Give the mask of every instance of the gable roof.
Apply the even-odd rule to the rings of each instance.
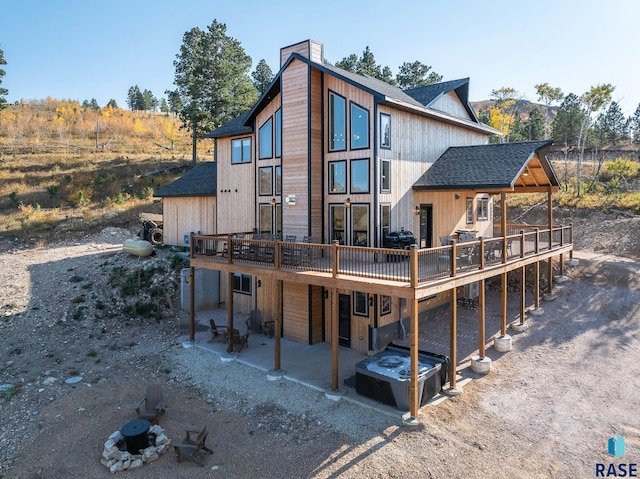
[[[538,141],[492,144],[458,147],[449,147],[413,186],[413,190],[467,189],[512,191],[518,189],[557,188],[559,183],[546,155],[552,143],[551,139]]]
[[[179,178],[154,194],[154,197],[174,197],[197,196],[216,196],[217,190],[217,162],[204,162],[197,165]]]
[[[502,135],[499,131],[479,121],[468,100],[468,90],[469,78],[456,80],[430,85],[416,89],[410,94],[388,83],[370,76],[351,72],[329,64],[314,62],[298,53],[292,53],[276,75],[269,86],[251,109],[205,136],[207,138],[217,138],[234,136],[253,132],[252,124],[255,117],[280,91],[280,79],[282,74],[292,61],[298,60],[360,88],[374,96],[377,102],[390,105],[396,108],[409,111],[413,113],[464,126],[492,135]],[[470,120],[458,118],[430,107],[431,104],[445,94],[455,90],[470,116]],[[420,100],[430,100],[424,103]]]
[[[426,107],[432,107],[438,100],[451,91],[455,91],[470,117],[477,121],[479,121],[474,111],[469,102],[469,78],[460,79],[437,83],[411,89],[405,90],[405,93]]]

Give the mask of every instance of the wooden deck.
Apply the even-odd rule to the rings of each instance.
[[[419,298],[493,276],[572,251],[572,226],[561,226],[550,229],[534,229],[522,226],[521,233],[504,237],[481,239],[428,249],[411,248],[406,250],[319,244],[256,239],[241,234],[223,235],[191,235],[191,265],[224,271],[268,275],[278,279],[330,287],[337,283],[351,283],[352,289],[374,291],[381,288],[381,294],[396,294],[401,297]]]

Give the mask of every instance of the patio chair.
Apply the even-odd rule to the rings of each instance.
[[[157,424],[159,418],[165,411],[166,407],[161,386],[157,385],[149,385],[146,390],[145,397],[135,404],[134,408],[139,419],[144,419],[149,421],[153,424]]]
[[[225,343],[228,343],[229,339],[229,335],[231,338],[231,343],[233,348],[239,345],[238,353],[242,351],[243,348],[248,347],[248,343],[249,331],[247,331],[244,335],[240,335],[239,329],[232,329],[230,335],[227,330],[224,334]]]
[[[255,332],[259,333],[263,333],[271,338],[273,337],[274,333],[274,321],[263,321],[262,315],[260,310],[256,309],[251,311],[248,322],[248,329]]]
[[[207,341],[210,343],[214,342],[217,338],[218,339],[222,340],[224,337],[224,332],[225,334],[227,328],[223,326],[217,326],[215,323],[214,319],[209,320],[210,324],[211,338]]]
[[[197,429],[189,428],[185,429],[185,436],[182,441],[173,444],[178,463],[182,462],[183,459],[189,459],[204,468],[204,464],[198,456],[204,452],[211,454],[214,452],[205,445],[208,433],[206,425],[203,429]],[[196,435],[195,438],[191,435]]]

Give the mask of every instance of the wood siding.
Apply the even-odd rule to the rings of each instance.
[[[264,321],[273,321],[278,318],[281,319],[282,305],[281,298],[280,283],[279,281],[257,275],[255,279],[260,281],[261,286],[256,288],[256,308],[260,310]]]
[[[293,53],[297,53],[306,58],[308,58],[317,63],[323,63],[323,44],[312,40],[307,40],[302,42],[282,48],[280,51],[280,67],[282,67]]]
[[[309,184],[311,174],[309,167],[309,66],[295,59],[282,74],[282,121],[283,125],[282,146],[282,165],[283,171],[282,192],[283,198],[293,194],[296,199],[295,205],[291,206],[283,203],[283,235],[292,234],[303,236],[308,234],[310,218],[309,213],[310,209]]]
[[[216,197],[213,196],[199,197],[167,197],[163,198],[163,240],[165,245],[177,246],[181,247],[184,246],[184,235],[193,232],[204,234],[216,234]]]
[[[421,201],[411,187],[446,150],[450,146],[468,146],[488,143],[487,135],[450,124],[424,118],[411,113],[400,111],[381,105],[377,111],[391,116],[391,150],[378,150],[379,158],[391,159],[391,192],[379,195],[380,202],[391,204],[391,231],[403,229],[416,233],[419,229],[419,217],[415,215],[415,206],[430,201]],[[434,204],[434,211],[441,208]]]
[[[436,101],[431,107],[432,108],[462,119],[471,120],[471,117],[455,92],[449,92]]]
[[[222,138],[217,140],[216,144],[217,152],[217,202],[218,206],[217,223],[217,233],[224,233],[250,231],[255,227],[255,211],[256,207],[255,182],[255,142],[252,137],[252,163],[231,164],[231,142],[233,138]],[[253,135],[243,135],[234,138],[245,138]]]
[[[283,337],[290,340],[308,344],[309,342],[309,287],[307,284],[299,283],[283,282]]]

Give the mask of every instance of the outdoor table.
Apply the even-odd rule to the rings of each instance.
[[[121,433],[125,440],[127,447],[127,451],[132,454],[139,454],[139,450],[149,448],[148,432],[150,427],[150,423],[148,420],[140,419],[136,419],[125,424],[121,429]]]

